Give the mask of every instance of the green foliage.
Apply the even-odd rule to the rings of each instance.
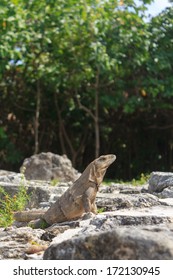
[[[27,193],[27,189],[25,185],[23,183],[23,178],[21,178],[21,183],[18,190],[17,194],[13,196],[10,196],[1,186],[0,189],[0,196],[2,197],[0,200],[0,227],[6,227],[12,224],[14,220],[13,217],[13,213],[16,211],[20,211],[24,209],[29,199],[29,197]]]
[[[51,151],[60,154],[66,154],[80,170],[92,159],[96,148],[94,137],[96,138],[96,127],[100,142],[100,153],[117,153],[118,165],[116,175],[120,178],[130,179],[137,176],[142,172],[149,172],[154,168],[162,170],[172,169],[172,138],[171,129],[173,88],[172,69],[173,65],[172,42],[173,8],[167,9],[149,22],[145,21],[146,4],[153,2],[149,0],[140,0],[138,6],[134,0],[115,1],[81,0],[66,1],[62,0],[42,1],[4,0],[0,2],[0,36],[1,40],[0,49],[0,90],[1,94],[0,139],[0,153],[1,159],[0,168],[7,169],[18,168],[23,158],[40,151]],[[148,135],[153,136],[150,141]]]
[[[106,210],[103,206],[102,208],[98,208],[97,211],[98,213],[102,213],[106,211]]]
[[[141,173],[140,176],[139,176],[136,178],[134,178],[130,181],[117,180],[107,179],[103,181],[103,184],[106,185],[110,186],[114,181],[114,183],[123,184],[131,184],[135,186],[137,186],[142,185],[147,183],[150,176],[150,174],[145,174]]]
[[[36,227],[38,227],[42,229],[44,229],[48,227],[50,225],[48,224],[47,223],[45,220],[41,219],[38,221],[36,222],[38,223]],[[35,222],[37,221],[30,221],[28,224],[28,226],[34,229],[35,227]]]
[[[51,185],[52,186],[56,186],[59,182],[59,180],[57,179],[53,179],[53,181],[52,179],[50,183]]]
[[[0,127],[0,152],[1,160],[8,164],[8,163],[12,165],[15,163],[19,163],[22,158],[21,152],[17,149],[15,144],[11,141],[9,136],[7,134],[4,128],[2,127]],[[15,135],[14,137],[16,137]]]
[[[173,96],[173,81],[171,75],[172,71],[173,55],[171,50],[173,34],[172,32],[173,22],[172,16],[173,14],[173,7],[168,9],[167,9],[158,16],[153,18],[149,26],[149,32],[151,32],[152,36],[150,36],[151,40],[150,45],[150,56],[147,62],[147,69],[149,78],[148,83],[145,79],[146,86],[144,87],[148,87],[148,94],[150,94],[155,104],[159,108],[163,106],[166,109],[171,109],[170,100]]]
[[[147,183],[150,176],[151,175],[145,174],[141,173],[143,174],[141,174],[139,179],[134,179],[131,181],[132,185],[136,186],[146,184]]]
[[[44,229],[48,227],[49,226],[47,222],[45,220],[41,220],[40,227],[42,229]]]

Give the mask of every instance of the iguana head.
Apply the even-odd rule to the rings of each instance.
[[[98,186],[100,185],[103,180],[105,174],[108,167],[115,161],[116,157],[116,156],[112,154],[107,154],[109,155],[103,155],[93,161],[90,165],[91,169],[90,167],[89,181],[95,182]]]

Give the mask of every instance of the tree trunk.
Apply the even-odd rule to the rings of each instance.
[[[39,151],[39,125],[40,111],[41,97],[40,82],[38,79],[37,84],[36,100],[36,105],[35,120],[35,147],[34,154],[37,154]]]
[[[95,88],[95,116],[94,120],[95,126],[95,158],[98,158],[99,157],[100,149],[100,137],[99,120],[99,69],[97,72]]]
[[[66,146],[68,146],[71,154],[71,158],[73,166],[75,167],[76,163],[76,159],[79,151],[74,149],[72,141],[68,135],[67,131],[64,124],[63,120],[61,116],[61,111],[59,107],[57,95],[55,92],[55,103],[58,117],[59,125],[59,136],[62,152],[64,154],[68,155],[67,151]]]
[[[54,95],[55,104],[58,118],[59,126],[59,137],[61,148],[63,154],[64,154],[68,153],[66,151],[64,140],[63,133],[63,121],[61,116],[61,112],[59,106],[56,92]]]

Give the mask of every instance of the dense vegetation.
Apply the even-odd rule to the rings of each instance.
[[[171,171],[173,164],[173,54],[173,8],[167,9],[157,16],[149,21],[145,19],[145,7],[152,0],[141,0],[138,6],[131,0],[48,0],[1,0],[0,5],[0,129],[0,168],[18,170],[24,158],[36,153],[49,151],[60,154],[66,154],[73,162],[74,166],[81,171],[88,162],[100,154],[113,153],[117,155],[116,169],[109,171],[111,176],[123,179],[129,179],[144,173],[148,173],[154,170],[162,170]]]

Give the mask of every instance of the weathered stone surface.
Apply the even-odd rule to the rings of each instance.
[[[171,187],[171,186],[166,188],[161,192],[160,197],[163,198],[173,198],[173,186]]]
[[[29,203],[28,203],[27,207],[31,209],[32,208],[38,208],[42,207],[45,208],[50,207],[50,205],[56,201],[58,197],[62,195],[67,189],[71,184],[71,183],[66,184],[66,187],[61,187],[61,183],[56,186],[52,186],[49,184],[46,185],[46,184],[43,185],[39,183],[32,183],[32,184],[28,186],[28,193],[30,197]]]
[[[58,197],[62,195],[65,190],[67,190],[68,187],[72,185],[72,182],[63,183],[59,182],[56,186],[52,186],[50,181],[42,181],[34,180],[30,181],[23,178],[22,179],[22,174],[18,173],[16,173],[12,175],[8,175],[0,176],[0,186],[11,196],[12,196],[18,193],[19,189],[21,186],[25,187],[30,198],[27,208],[37,208],[44,207],[42,208],[48,207],[54,202],[55,202]],[[2,198],[1,192],[0,194],[0,198]]]
[[[11,196],[12,196],[17,193],[19,189],[19,185],[21,184],[22,180],[22,178],[20,173],[13,173],[9,172],[3,173],[5,172],[0,172],[0,187],[1,187]],[[0,200],[2,197],[1,192],[0,194]]]
[[[107,211],[112,211],[117,209],[126,208],[130,208],[134,207],[139,208],[155,206],[160,205],[162,204],[158,197],[151,194],[143,193],[130,194],[116,193],[117,194],[111,193],[98,193],[96,201],[99,208],[103,208]]]
[[[44,245],[48,245],[48,243],[40,239],[40,238],[44,231],[40,229],[34,230],[34,232],[31,228],[27,227],[23,227],[21,228],[9,227],[11,228],[4,229],[0,228],[0,259],[25,259],[26,255],[27,249],[31,247],[31,245],[37,244],[39,246]]]
[[[138,194],[144,192],[148,192],[148,184],[147,184],[140,186],[134,186],[129,184],[121,183],[110,183],[110,185],[102,185],[102,188],[100,189],[100,193],[111,193],[115,194],[119,193],[126,194]]]
[[[79,175],[78,171],[73,168],[72,165],[71,161],[68,159],[66,155],[61,156],[50,152],[46,153],[42,153],[35,155],[31,156],[30,158],[26,158],[23,163],[23,164],[20,169],[21,170],[25,169],[25,173],[26,179],[31,180],[50,180],[57,179],[60,181],[66,182],[71,181],[75,181],[79,176]]]
[[[173,173],[169,172],[152,172],[149,181],[149,192],[153,193],[154,192],[160,193],[161,192],[166,188],[169,187],[173,187]]]
[[[27,227],[25,222],[15,222],[12,227],[5,229],[0,228],[0,259],[43,259],[43,253],[45,259],[173,259],[173,209],[172,186],[165,187],[159,194],[155,190],[152,194],[148,192],[148,185],[140,186],[133,186],[129,184],[118,184],[112,183],[110,186],[102,185],[97,195],[96,201],[98,208],[104,208],[104,212],[94,216],[87,212],[81,219],[62,223],[55,224],[48,228],[44,229],[34,229]],[[51,185],[50,181],[26,180],[22,181],[32,198],[27,207],[32,208],[43,209],[50,206],[72,183],[59,182],[55,187]],[[21,184],[21,174],[13,173],[4,173],[4,170],[0,175],[0,185],[11,195],[15,195]],[[162,185],[168,185],[168,180],[166,184],[162,179]]]
[[[73,248],[77,246],[75,250],[80,251],[78,245],[79,244],[85,243],[85,238],[93,238],[99,234],[98,241],[99,246],[102,246],[102,233],[106,234],[113,231],[117,231],[124,228],[129,228],[125,232],[121,230],[122,244],[125,242],[123,246],[127,247],[126,243],[127,241],[126,233],[129,232],[133,235],[129,238],[133,238],[137,230],[137,235],[141,231],[142,240],[138,240],[139,244],[143,241],[143,246],[155,242],[155,236],[152,232],[157,232],[164,228],[164,235],[167,229],[167,233],[173,231],[173,207],[167,206],[153,206],[153,208],[127,209],[120,209],[116,211],[103,213],[93,217],[93,215],[86,215],[80,220],[55,224],[45,230],[33,229],[24,226],[20,228],[10,227],[7,231],[2,229],[0,231],[0,259],[43,259],[43,251],[39,252],[37,250],[44,248],[40,245],[51,245],[49,248],[49,254],[54,257],[54,253],[50,252],[53,248],[60,245],[60,249],[64,247],[66,258],[72,258],[68,254],[68,249]],[[102,251],[98,251],[96,257],[97,258],[103,258],[108,256],[103,254]],[[160,233],[160,241],[163,246],[162,240],[167,237]],[[30,245],[38,245],[39,247],[33,255],[32,252],[36,249]],[[145,235],[146,230],[140,228],[146,226],[147,230],[150,234]],[[63,254],[56,256],[60,259],[65,257]],[[162,254],[160,256],[156,253],[152,256],[161,258]],[[94,247],[90,247],[92,252],[95,252],[96,248]],[[113,256],[109,255],[109,259],[116,257],[113,252]],[[108,242],[107,247],[116,241],[113,239],[111,244]],[[168,242],[165,250],[167,251],[170,243]],[[143,255],[139,255],[139,259],[143,259]],[[80,257],[75,253],[74,258]],[[136,247],[138,243],[134,243],[134,248]],[[155,244],[153,250],[157,247]],[[61,250],[58,249],[59,255]],[[125,254],[124,259],[128,256]],[[110,235],[106,238],[110,239]],[[97,257],[99,253],[101,257]],[[169,258],[167,254],[165,258]],[[86,256],[83,254],[82,258]],[[141,253],[140,248],[139,253]]]
[[[55,233],[55,231],[60,230],[60,228],[64,229],[64,226],[68,227],[68,232],[65,232],[59,236],[59,235],[53,239],[52,243],[59,243],[65,240],[69,240],[75,236],[79,236],[79,237],[90,234],[93,234],[97,232],[106,231],[118,228],[122,226],[131,226],[129,227],[148,225],[173,224],[173,206],[171,209],[166,206],[161,206],[163,207],[157,206],[159,207],[154,207],[149,210],[145,212],[143,208],[139,210],[133,209],[127,211],[126,209],[115,211],[109,212],[105,212],[94,217],[89,216],[87,220],[85,214],[80,220],[63,223],[56,224],[51,226],[51,227],[46,229],[46,232]],[[75,227],[72,227],[73,223],[75,223]]]
[[[47,260],[70,259],[70,260],[79,259],[97,259],[102,260],[106,259],[129,260],[133,260],[135,259],[140,260],[149,259],[147,260],[173,259],[173,235],[172,228],[169,232],[167,228],[137,228],[130,228],[125,227],[123,228],[118,228],[115,230],[111,230],[77,238],[65,241],[59,244],[54,244],[49,247],[45,252],[43,258]]]
[[[11,183],[20,184],[22,179],[22,174],[18,173],[11,172],[3,173],[0,172],[0,182]]]

